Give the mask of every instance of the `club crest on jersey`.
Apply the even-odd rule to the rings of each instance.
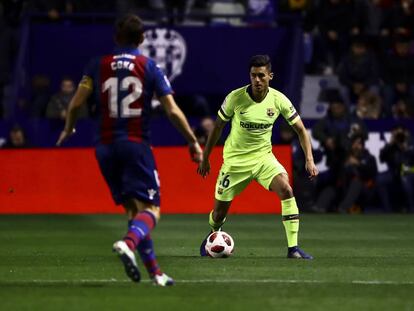
[[[221,195],[223,194],[223,190],[225,190],[221,187],[220,186],[217,190],[217,193]]]
[[[176,77],[181,74],[186,57],[187,50],[186,43],[181,34],[174,30],[165,28],[154,28],[156,29],[151,29],[144,32],[145,39],[144,40],[140,47],[144,55],[155,60],[157,64],[161,67],[166,74],[169,80],[171,81]]]
[[[274,108],[267,108],[267,115],[270,117],[274,116],[275,113]]]

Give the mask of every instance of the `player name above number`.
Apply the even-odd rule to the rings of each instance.
[[[126,69],[130,71],[133,71],[135,66],[135,64],[129,61],[123,60],[118,60],[120,61],[115,61],[111,62],[111,69],[113,70]]]
[[[118,54],[120,55],[115,55],[114,54],[113,59],[118,59],[122,58],[133,59],[133,61],[136,57],[135,55],[129,54]]]

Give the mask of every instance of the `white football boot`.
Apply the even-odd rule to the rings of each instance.
[[[115,242],[113,245],[113,251],[117,253],[124,266],[126,274],[131,280],[135,282],[139,282],[141,278],[141,277],[137,264],[134,252],[133,252],[123,240],[122,240]]]
[[[160,274],[162,275],[155,275],[152,277],[153,283],[154,285],[159,286],[170,286],[174,285],[174,280],[170,277],[164,273]]]

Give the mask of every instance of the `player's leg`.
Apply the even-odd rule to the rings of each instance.
[[[269,154],[269,156],[259,165],[255,169],[252,176],[265,188],[277,194],[281,200],[282,212],[282,219],[286,234],[288,246],[288,258],[295,258],[312,259],[312,257],[301,250],[298,246],[299,216],[299,211],[293,193],[293,191],[289,183],[289,177],[284,167],[276,159],[273,154]]]
[[[143,202],[133,198],[128,200],[124,205],[130,220],[129,223],[129,228],[128,232],[121,243],[125,243],[131,251],[137,250],[140,256],[142,261],[155,285],[164,286],[174,285],[173,279],[162,272],[157,261],[152,240],[150,233],[155,227],[160,217],[160,208],[149,203]]]
[[[302,250],[298,246],[299,218],[299,210],[297,206],[293,191],[289,183],[289,179],[287,173],[280,173],[274,177],[270,185],[269,189],[277,194],[281,200],[282,214],[282,220],[285,230],[287,239],[288,247],[288,258],[309,259],[314,259],[311,255],[307,254]]]
[[[226,220],[226,216],[231,205],[233,198],[244,190],[251,180],[251,170],[247,169],[246,171],[238,172],[232,172],[223,164],[218,175],[215,190],[215,203],[214,208],[209,215],[209,223],[211,230],[207,236],[205,237],[200,246],[200,256],[207,256],[205,249],[205,245],[207,241],[207,238],[211,232],[220,230]]]
[[[133,198],[127,200],[123,203],[128,219],[128,231],[124,238],[114,243],[113,247],[113,251],[117,253],[124,266],[126,273],[130,279],[136,282],[140,281],[141,277],[135,255],[135,251],[142,240],[143,241],[154,227],[159,217],[159,215],[148,212],[142,213],[139,211],[145,211],[146,204]]]
[[[154,229],[158,221],[160,216],[159,207],[146,202],[140,201],[134,198],[130,198],[123,205],[125,209],[128,216],[129,222],[128,231],[123,240],[125,241],[129,248],[133,251],[137,250],[138,246],[143,239]]]
[[[214,208],[209,214],[209,221],[210,231],[203,240],[200,246],[200,255],[203,256],[207,256],[206,249],[205,251],[205,246],[207,241],[207,237],[213,232],[221,230],[221,228],[225,222],[226,220],[226,216],[229,209],[232,201],[222,201],[215,199]]]
[[[233,201],[222,201],[215,199],[214,208],[210,213],[209,216],[209,224],[212,232],[213,231],[219,231],[224,223],[225,223],[227,214],[232,202]]]
[[[171,285],[169,284],[158,284],[156,280],[163,275],[159,270],[158,263],[156,262],[150,233],[155,227],[160,216],[160,207],[159,182],[155,162],[150,147],[144,144],[139,144],[131,142],[123,142],[117,144],[117,158],[118,162],[122,163],[123,168],[121,176],[122,183],[121,188],[121,200],[128,217],[128,231],[122,240],[115,242],[113,251],[117,252],[123,262],[127,273],[130,278],[135,281],[139,281],[139,272],[135,257],[135,250],[139,252],[144,246],[140,247],[141,243],[148,245],[144,248],[148,251],[148,255],[143,260],[146,265],[151,265],[150,270],[156,272],[150,274],[157,285]],[[163,278],[164,282],[170,281]]]
[[[123,188],[123,180],[122,182],[123,168],[122,161],[119,161],[117,154],[117,148],[115,144],[111,144],[109,145],[98,145],[95,154],[102,174],[111,191],[113,199],[117,205],[122,204],[123,200],[122,196]],[[139,282],[141,278],[134,253],[123,240],[113,243],[113,251],[117,253],[124,266],[127,275],[135,282]],[[136,209],[132,207],[126,207],[128,218],[129,220],[137,212]]]

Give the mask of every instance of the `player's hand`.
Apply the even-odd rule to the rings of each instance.
[[[210,172],[210,163],[208,159],[209,158],[203,158],[203,159],[199,165],[197,171],[197,173],[203,177],[204,179]]]
[[[56,141],[56,146],[61,146],[64,141],[65,141],[77,131],[75,129],[69,130],[64,129],[61,133],[57,142]]]
[[[200,163],[202,160],[202,150],[198,142],[196,142],[189,145],[190,155],[193,162]]]
[[[309,179],[312,180],[319,174],[319,172],[314,162],[312,161],[307,161],[305,165],[305,168],[309,175]]]

